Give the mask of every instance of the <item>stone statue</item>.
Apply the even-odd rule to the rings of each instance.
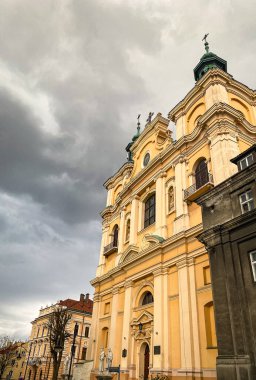
[[[108,371],[109,369],[112,365],[113,358],[113,354],[111,348],[108,349],[107,359],[107,363]]]
[[[148,119],[147,118],[147,123],[151,123],[153,115],[154,115],[154,112],[149,112]]]
[[[102,347],[100,352],[99,359],[99,372],[103,372],[104,370],[104,361],[105,355],[104,350]]]

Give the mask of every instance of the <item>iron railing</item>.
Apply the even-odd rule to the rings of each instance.
[[[208,178],[206,178],[205,183],[200,183],[200,185],[197,184],[199,183],[195,183],[186,189],[184,191],[184,200],[186,200],[188,198],[198,190],[207,184],[213,184],[213,177],[211,173],[206,173],[208,174]]]
[[[117,250],[117,243],[116,241],[112,241],[111,243],[104,247],[104,255],[107,255]]]

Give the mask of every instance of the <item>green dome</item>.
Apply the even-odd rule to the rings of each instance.
[[[194,76],[196,81],[197,81],[202,78],[202,77],[205,73],[211,69],[216,68],[218,68],[226,72],[227,72],[227,62],[223,59],[219,57],[215,54],[211,52],[209,52],[209,45],[207,41],[205,44],[206,53],[201,57],[200,61],[194,69]]]

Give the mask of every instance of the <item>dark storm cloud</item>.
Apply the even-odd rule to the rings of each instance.
[[[256,31],[254,2],[196,0],[193,4],[185,0],[167,1],[76,0],[46,1],[22,0],[2,0],[0,4],[0,34],[1,42],[0,65],[0,277],[1,301],[0,334],[8,332],[23,335],[29,331],[29,320],[35,317],[40,306],[67,297],[77,297],[81,291],[91,291],[89,280],[94,277],[98,259],[101,230],[99,212],[104,206],[106,196],[102,184],[125,160],[125,147],[136,130],[136,115],[142,113],[142,125],[149,111],[162,112],[164,116],[193,86],[193,68],[203,53],[202,36],[210,31],[210,48],[228,61],[229,72],[237,79],[255,88],[256,79],[251,70],[255,60],[254,50]],[[17,323],[17,313],[22,315]]]

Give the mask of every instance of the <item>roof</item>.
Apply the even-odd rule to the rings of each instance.
[[[88,298],[89,299],[79,300],[79,301],[68,298],[69,299],[63,300],[62,299],[59,303],[60,305],[65,306],[69,309],[70,309],[86,313],[92,314],[93,308],[93,301]]]
[[[256,151],[256,144],[254,144],[246,150],[241,153],[235,157],[230,160],[233,163],[237,164],[238,160],[239,161],[246,156],[251,153],[251,152]]]

